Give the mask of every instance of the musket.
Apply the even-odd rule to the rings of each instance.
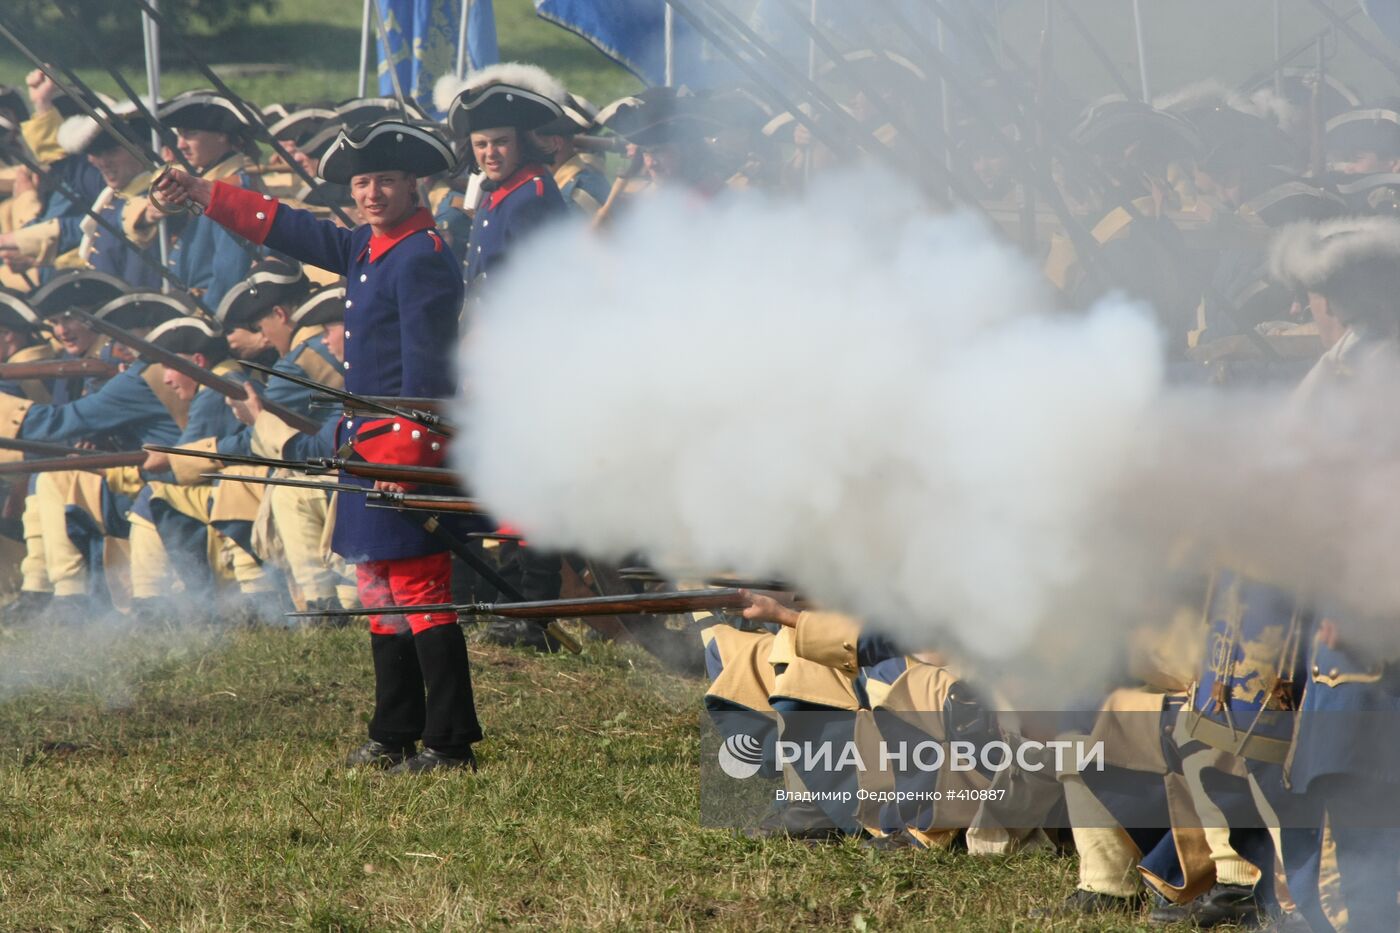
[[[441,513],[482,514],[484,510],[478,500],[462,497],[430,495],[416,495],[409,493],[400,494],[390,502],[382,503],[372,502],[368,505],[373,508],[389,508],[401,510]]]
[[[160,29],[163,36],[173,37],[190,61],[214,86],[217,91],[223,95],[238,109],[250,126],[257,129],[275,152],[283,158],[289,168],[315,191],[320,189],[323,184],[310,175],[269,131],[259,112],[231,90],[215,71],[202,61],[187,40],[169,24],[168,20],[153,6],[145,0],[134,0],[137,4]],[[330,208],[346,227],[352,229],[357,226],[343,209],[332,200]]]
[[[404,508],[397,503],[413,498],[410,494],[377,490],[372,487],[366,487],[350,484],[296,479],[281,477],[267,477],[217,472],[200,473],[200,478],[212,481],[228,481],[251,485],[314,489],[329,492],[339,492],[363,495],[371,502],[383,504],[377,507],[400,510]],[[459,511],[477,513],[483,511],[479,508],[473,511],[465,509]]]
[[[318,618],[331,615],[365,615],[452,612],[468,617],[489,616],[519,619],[561,619],[624,614],[680,614],[693,612],[734,610],[747,607],[749,601],[740,589],[710,589],[685,592],[676,592],[505,603],[477,603],[367,608],[333,611],[313,611],[288,613],[293,618]]]
[[[81,358],[77,359],[55,359],[18,363],[0,363],[0,379],[7,380],[50,379],[64,379],[78,377],[110,378],[120,372],[120,365],[103,360],[94,358]]]
[[[356,396],[356,399],[364,401],[362,406],[359,401],[347,401],[333,395],[322,393],[311,396],[310,405],[313,409],[335,409],[342,410],[347,414],[355,414],[384,413],[384,405],[399,410],[413,410],[440,415],[443,408],[450,404],[450,400],[433,398],[382,396]]]
[[[154,111],[146,103],[97,45],[88,38],[88,27],[74,11],[71,5],[63,0],[56,0],[56,5],[67,19],[87,50],[104,68],[140,114],[162,136],[173,139],[169,130]],[[171,146],[173,155],[189,173],[199,174],[177,146]],[[80,90],[90,91],[79,76],[70,68],[64,65],[64,70]],[[153,100],[152,107],[158,108],[159,102]]]
[[[365,409],[417,422],[439,433],[451,434],[451,426],[436,412],[401,408],[380,402],[319,383],[307,378],[241,359],[240,365],[271,377],[280,378]]]
[[[315,458],[308,460],[292,461],[244,455],[237,455],[157,445],[146,445],[144,449],[178,456],[192,457],[230,464],[284,469],[315,475],[324,475],[336,472],[370,480],[440,486],[455,486],[458,482],[457,474],[450,469],[407,465],[384,464],[335,458]]]
[[[98,471],[116,467],[139,466],[146,461],[145,451],[129,451],[123,452],[60,457],[0,464],[0,475],[20,475],[72,470]]]
[[[248,399],[248,390],[243,384],[219,375],[173,352],[163,348],[103,319],[81,310],[71,310],[68,314],[87,324],[93,330],[106,335],[130,348],[146,359],[159,363],[230,399],[241,401]],[[315,435],[323,428],[322,423],[269,400],[262,399],[262,408],[302,433]]]
[[[795,592],[795,587],[791,584],[777,580],[753,580],[724,575],[700,575],[699,578],[708,586],[712,587],[780,592]],[[636,582],[651,583],[669,582],[671,578],[666,577],[651,568],[643,567],[628,567],[619,569],[619,575],[622,579]],[[681,579],[690,579],[682,575]]]
[[[0,450],[8,450],[39,455],[47,457],[83,456],[99,453],[107,453],[107,451],[94,451],[71,447],[65,445],[29,440],[21,438],[2,438],[0,442]]]

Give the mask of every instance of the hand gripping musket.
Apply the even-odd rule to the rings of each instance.
[[[441,507],[417,508],[405,504],[435,498],[418,496],[410,493],[377,490],[373,488],[350,484],[278,477],[268,477],[212,471],[200,474],[200,478],[211,481],[226,481],[252,485],[315,489],[324,491],[364,495],[370,503],[376,503],[376,507],[405,511],[426,511],[439,512],[452,511],[463,514],[484,514],[484,508],[474,500],[456,499],[451,500],[459,507],[450,510]]]
[[[361,411],[369,411],[413,421],[442,434],[452,434],[451,425],[436,412],[409,408],[402,408],[367,397],[357,395],[319,383],[309,379],[248,361],[239,361],[243,367],[294,383],[340,400],[347,405],[354,405]]]
[[[0,363],[0,380],[65,379],[79,377],[109,378],[121,371],[118,364],[95,358],[81,358],[79,359],[54,359],[20,363]]]
[[[218,92],[229,99],[248,122],[249,126],[259,131],[264,141],[268,142],[274,152],[282,157],[289,169],[314,190],[319,190],[324,184],[313,177],[294,159],[280,141],[270,133],[259,112],[231,90],[215,71],[202,61],[187,40],[171,26],[167,18],[146,0],[134,1],[161,30],[161,34],[174,39],[194,66],[212,83]],[[330,205],[332,211],[345,226],[352,229],[358,226],[341,207],[332,201]]]
[[[119,467],[140,466],[146,461],[145,451],[129,451],[125,452],[77,455],[35,460],[19,461],[0,465],[0,476],[32,474],[71,470],[98,471]]]
[[[314,475],[325,475],[338,472],[364,479],[389,482],[453,487],[458,484],[457,474],[450,469],[407,465],[384,464],[335,458],[318,458],[300,461],[292,461],[155,445],[146,445],[144,450],[221,462],[227,464],[266,467],[274,469],[283,469]]]
[[[248,399],[248,390],[244,385],[219,375],[120,327],[84,311],[74,310],[68,313],[91,328],[127,346],[149,361],[159,363],[230,399],[241,401]],[[314,435],[322,429],[322,423],[264,398],[262,405],[264,409],[302,433]]]
[[[680,614],[694,612],[744,609],[749,603],[743,591],[736,589],[711,589],[693,591],[506,603],[443,604],[430,606],[408,606],[352,609],[339,612],[322,612],[312,611],[288,613],[292,618],[318,618],[334,614],[368,615],[437,612],[452,612],[468,617],[491,616],[518,619],[561,619],[624,614]]]

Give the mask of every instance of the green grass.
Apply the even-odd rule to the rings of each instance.
[[[258,10],[246,23],[212,34],[206,31],[191,36],[201,61],[213,65],[237,93],[261,104],[337,100],[354,96],[357,88],[362,4],[359,0],[281,0],[270,14]],[[572,89],[602,105],[639,87],[635,79],[579,38],[534,16],[531,0],[496,0],[495,7],[503,59],[532,61],[554,72]],[[37,52],[75,66],[79,76],[97,90],[116,95],[120,89],[80,41],[67,35],[60,40],[51,37],[35,42]],[[137,8],[132,4],[129,34],[99,36],[103,50],[116,49],[123,75],[140,90],[145,90],[145,73],[140,44]],[[163,66],[162,91],[166,94],[209,85],[168,37],[162,43]],[[22,85],[29,66],[11,47],[0,48],[0,84]],[[274,73],[246,73],[249,65],[279,66]],[[371,57],[370,91],[377,86]]]
[[[921,929],[995,931],[1042,929],[1026,913],[1073,890],[1075,863],[1067,858],[978,859],[959,853],[875,852],[851,842],[816,848],[785,841],[755,841],[698,826],[698,713],[703,684],[662,671],[646,655],[591,641],[584,655],[551,657],[473,644],[473,664],[487,739],[478,747],[482,771],[402,779],[341,768],[341,756],[361,739],[372,690],[364,633],[264,630],[175,638],[71,632],[23,633],[1,638],[0,761],[0,928],[7,930],[471,930],[487,927],[586,929]],[[1057,925],[1054,929],[1096,931],[1134,928],[1121,921]]]

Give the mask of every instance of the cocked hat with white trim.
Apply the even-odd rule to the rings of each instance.
[[[300,305],[291,315],[291,320],[294,327],[298,327],[329,324],[343,321],[345,316],[345,288],[341,286],[331,286],[315,292]]]
[[[94,312],[103,305],[128,292],[127,284],[116,277],[94,270],[73,270],[57,275],[30,296],[31,307],[44,319],[76,310]]]
[[[191,316],[173,318],[160,324],[147,335],[147,340],[168,351],[185,355],[203,354],[206,358],[205,366],[212,366],[230,357],[230,350],[225,336],[205,319]]]
[[[245,328],[249,329],[278,306],[290,308],[300,303],[312,287],[300,263],[278,257],[269,256],[256,263],[248,275],[227,292],[214,313],[215,320],[226,330]]]
[[[105,304],[94,312],[93,316],[125,329],[151,328],[176,318],[195,315],[198,309],[189,298],[181,294],[139,291],[121,296]]]
[[[28,335],[37,333],[41,324],[40,318],[22,296],[8,289],[0,288],[0,328]]]
[[[218,132],[238,136],[245,136],[251,131],[248,122],[238,107],[226,96],[210,90],[197,90],[180,94],[168,101],[161,107],[158,115],[162,123],[172,129]]]
[[[456,164],[456,158],[449,143],[430,127],[410,124],[399,120],[387,120],[342,131],[320,160],[317,173],[327,182],[345,185],[356,175],[387,171],[402,171],[419,178],[427,177],[452,170]]]
[[[434,91],[439,107],[447,111],[447,121],[454,135],[464,139],[474,132],[493,128],[513,127],[522,132],[537,130],[564,117],[564,104],[568,97],[565,87],[546,71],[536,66],[519,63],[505,63],[484,68],[463,82],[450,77],[440,80]]]

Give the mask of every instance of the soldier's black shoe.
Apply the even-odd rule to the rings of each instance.
[[[1261,912],[1254,888],[1246,885],[1216,884],[1208,892],[1189,902],[1158,907],[1149,914],[1149,923],[1156,925],[1167,925],[1179,923],[1189,923],[1201,929],[1208,929],[1225,923],[1250,928],[1258,927],[1261,920]]]
[[[818,805],[799,801],[776,806],[767,813],[754,828],[745,831],[745,835],[752,839],[783,838],[807,842],[824,842],[837,840],[847,835]]]
[[[414,746],[395,746],[371,740],[349,754],[346,759],[346,767],[367,767],[390,768],[399,766],[413,755],[415,750]]]
[[[52,599],[45,613],[45,619],[56,625],[75,627],[86,625],[91,622],[98,614],[91,598],[85,595],[77,596],[57,596]]]
[[[1030,919],[1061,919],[1108,914],[1122,914],[1129,915],[1138,913],[1145,902],[1140,894],[1127,897],[1110,895],[1081,889],[1077,889],[1060,903],[1047,908],[1035,908],[1030,913]]]
[[[344,608],[338,597],[334,595],[324,599],[309,600],[306,607],[308,611],[317,611],[334,612],[338,614],[321,617],[311,621],[312,626],[319,628],[341,629],[349,627],[352,621],[350,616],[342,613]]]
[[[0,620],[11,626],[25,625],[38,619],[49,606],[53,598],[52,593],[22,590],[17,598],[0,610]]]
[[[425,747],[423,751],[403,761],[389,769],[389,773],[396,774],[421,773],[437,770],[470,768],[473,773],[477,771],[476,760],[469,749],[464,757],[450,756],[430,748]]]
[[[483,632],[483,637],[489,642],[506,647],[516,647],[533,648],[538,651],[552,653],[559,649],[558,643],[548,636],[543,625],[525,620],[496,618],[490,621]]]

